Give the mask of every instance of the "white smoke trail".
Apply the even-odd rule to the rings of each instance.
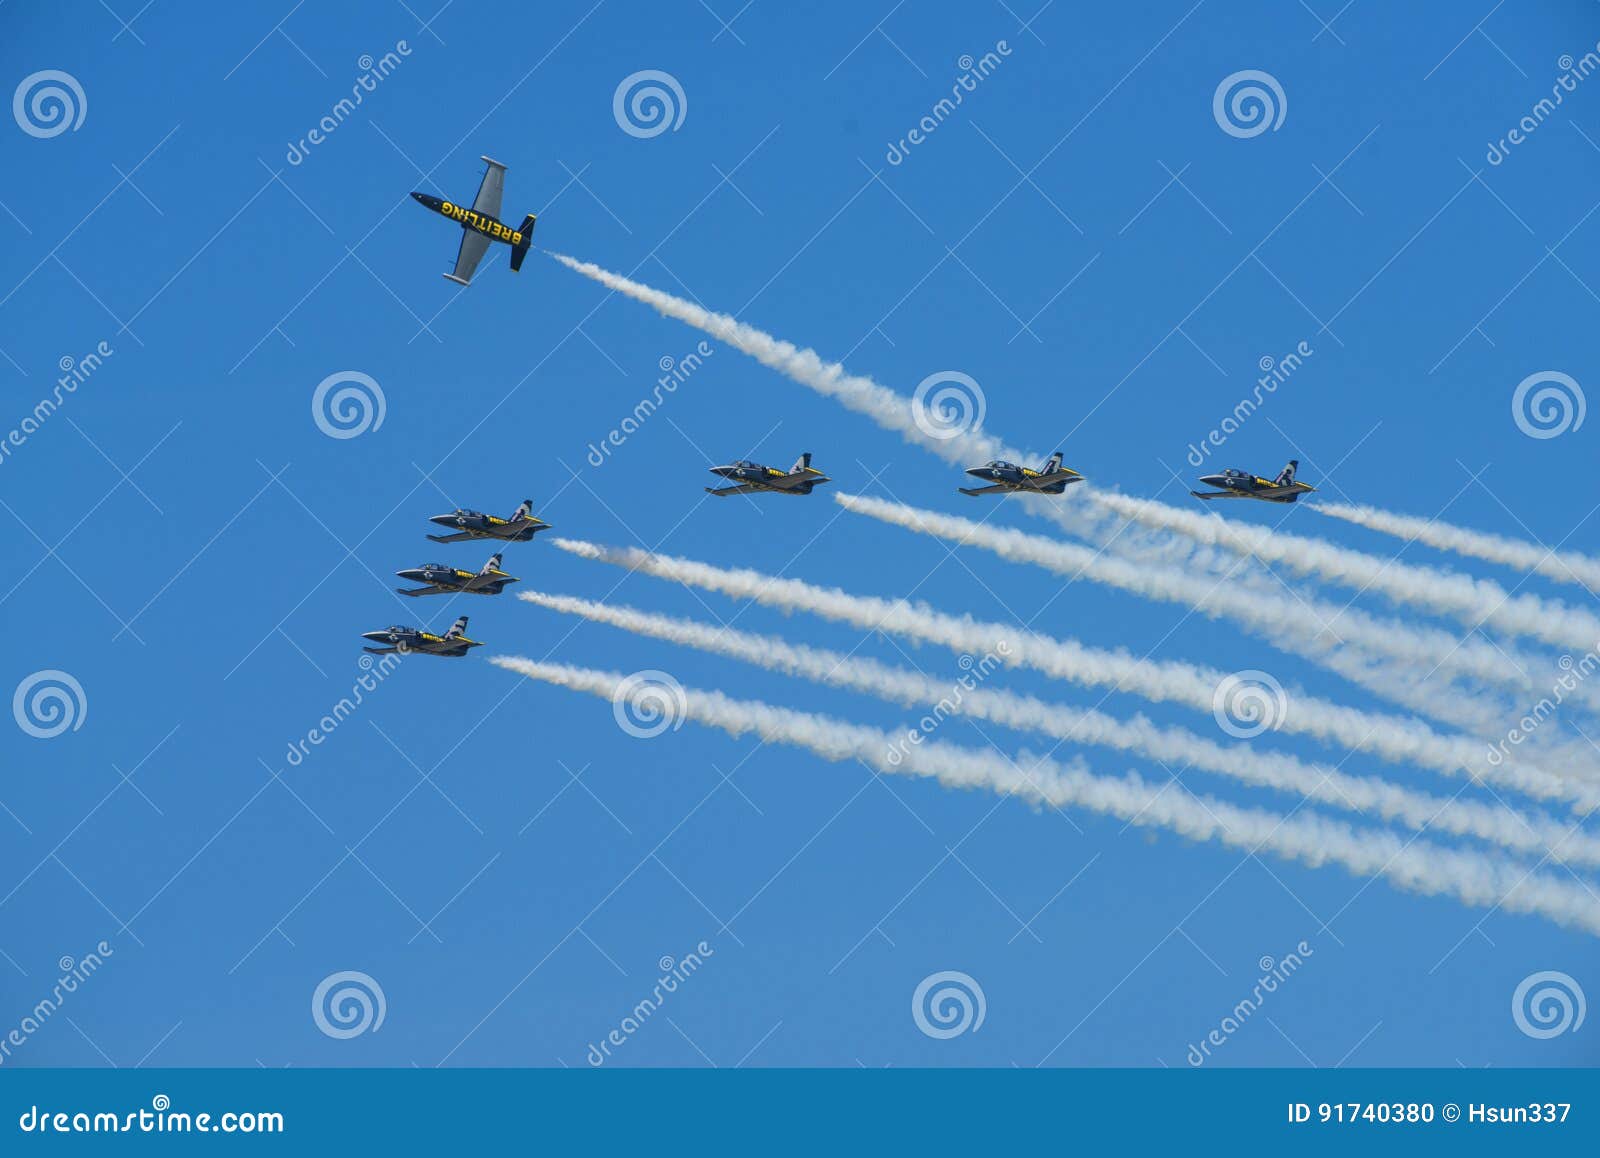
[[[1358,877],[1385,876],[1396,888],[1428,895],[1448,895],[1469,905],[1543,916],[1559,924],[1600,935],[1600,906],[1583,887],[1543,876],[1513,861],[1446,848],[1381,830],[1361,829],[1308,812],[1288,816],[1164,789],[1132,774],[1120,779],[1095,776],[1080,764],[1066,766],[1022,756],[1020,761],[936,741],[917,746],[898,764],[889,760],[894,735],[826,717],[696,689],[684,689],[677,705],[686,717],[738,736],[750,733],[807,750],[831,761],[855,759],[880,772],[931,778],[951,787],[980,788],[1057,807],[1075,806],[1148,827],[1161,827],[1195,840],[1212,840],[1253,853],[1265,851],[1315,867],[1334,862]],[[627,695],[629,676],[502,655],[490,662],[533,679],[611,699]]]
[[[974,660],[957,683],[942,682],[921,673],[785,640],[589,600],[528,590],[518,596],[531,604],[730,658],[802,679],[862,693],[908,707],[933,705],[918,736],[936,728],[946,714],[960,714],[1072,743],[1089,744],[1140,754],[1167,764],[1184,765],[1359,813],[1369,813],[1417,830],[1429,829],[1485,840],[1516,852],[1551,857],[1572,864],[1600,864],[1600,840],[1542,814],[1519,814],[1507,808],[1416,792],[1375,777],[1356,776],[1322,765],[1308,764],[1289,754],[1255,749],[1245,744],[1223,745],[1183,729],[1161,727],[1141,716],[1123,721],[1093,709],[1077,710],[1020,694],[978,686],[1002,660],[993,654]]]
[[[881,426],[955,464],[985,458],[1032,458],[1023,452],[1007,449],[997,440],[977,430],[944,432],[946,437],[932,435],[920,425],[911,400],[866,377],[849,373],[840,363],[825,361],[812,350],[802,349],[725,314],[712,312],[691,302],[566,255],[550,253],[561,264],[625,296],[650,306],[665,316],[679,320],[757,359],[761,363],[873,420]]]
[[[1224,616],[1248,626],[1278,646],[1318,662],[1333,656],[1340,641],[1371,656],[1383,656],[1416,667],[1432,667],[1490,683],[1507,683],[1521,691],[1528,685],[1520,670],[1508,663],[1505,653],[1478,639],[1458,639],[1447,632],[1379,620],[1358,611],[1265,592],[1244,590],[1225,581],[1209,583],[1177,568],[1144,565],[1076,544],[869,497],[836,492],[834,498],[843,508],[896,526],[994,552],[1007,560],[1035,565],[1072,579],[1083,578],[1156,600],[1189,606],[1211,617]],[[1360,663],[1345,666],[1347,671],[1360,671]]]
[[[1243,524],[1114,492],[1096,491],[1088,496],[1101,507],[1149,528],[1180,533],[1201,544],[1220,547],[1252,557],[1294,575],[1309,576],[1359,590],[1380,593],[1394,603],[1454,617],[1474,628],[1485,625],[1513,634],[1542,641],[1564,649],[1580,645],[1587,649],[1600,639],[1600,617],[1561,602],[1528,595],[1513,595],[1494,582],[1435,568],[1406,564],[1334,545],[1326,541]],[[1069,529],[1076,529],[1070,515],[1058,516]]]
[[[1139,659],[1126,651],[1099,649],[1013,627],[946,615],[924,604],[862,596],[748,570],[729,569],[631,548],[612,548],[576,540],[554,539],[552,545],[573,554],[723,594],[789,610],[801,610],[854,625],[944,646],[960,653],[987,653],[1004,640],[1010,648],[1006,661],[1085,686],[1113,688],[1159,702],[1180,703],[1206,713],[1214,712],[1218,687],[1227,676],[1222,672],[1183,662]],[[1584,813],[1600,806],[1600,786],[1569,781],[1525,760],[1521,753],[1491,759],[1485,746],[1465,737],[1440,735],[1420,721],[1352,709],[1299,692],[1276,726],[1349,749],[1368,751],[1393,762],[1420,766],[1449,775],[1467,774],[1542,799],[1571,801]]]
[[[1523,541],[1422,518],[1402,515],[1369,506],[1319,502],[1308,506],[1315,512],[1438,549],[1542,575],[1557,582],[1581,586],[1600,594],[1600,559],[1573,552],[1550,549]]]
[[[1552,604],[1532,596],[1510,596],[1495,584],[1451,573],[1393,563],[1317,540],[1274,532],[1264,528],[1240,527],[1161,503],[1082,487],[1069,489],[1068,495],[1085,494],[1122,516],[1282,565],[1295,574],[1312,575],[1364,591],[1371,588],[1401,605],[1418,606],[1455,616],[1474,627],[1481,623],[1564,647],[1600,639],[1600,618],[1562,604]],[[912,401],[876,382],[738,320],[574,258],[552,252],[554,258],[576,272],[719,339],[794,380],[840,402],[897,434],[955,464],[993,456],[1031,462],[1036,455],[1008,447],[980,430],[945,432],[950,437],[936,437],[918,424]],[[1085,533],[1090,524],[1080,503],[1028,504],[1033,513],[1044,513],[1075,533]]]

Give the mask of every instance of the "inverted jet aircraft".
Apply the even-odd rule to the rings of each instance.
[[[1315,490],[1310,485],[1294,480],[1299,462],[1291,459],[1275,479],[1270,480],[1231,468],[1221,473],[1201,477],[1201,483],[1223,489],[1209,492],[1190,491],[1194,497],[1205,500],[1246,498],[1281,503],[1294,503],[1301,495]]]
[[[499,220],[506,166],[486,156],[481,157],[487,166],[475,199],[470,208],[418,191],[412,191],[411,196],[427,208],[461,225],[463,234],[454,269],[442,276],[463,286],[470,284],[474,272],[493,241],[507,243],[512,249],[510,268],[518,272],[528,251],[536,219],[534,214],[526,215],[520,229],[514,229]]]
[[[469,639],[464,634],[468,620],[468,616],[461,616],[443,637],[417,628],[402,626],[391,626],[381,631],[363,633],[363,638],[385,645],[381,647],[363,647],[364,651],[372,654],[415,653],[451,657],[464,656],[471,647],[481,646],[480,642]]]
[[[529,541],[540,531],[552,526],[532,515],[532,499],[523,502],[510,518],[502,518],[474,510],[458,509],[450,514],[429,517],[431,522],[444,527],[456,529],[456,533],[445,535],[427,535],[430,540],[441,543],[451,543],[473,539],[494,539],[504,541]]]
[[[396,572],[397,577],[425,585],[417,588],[397,588],[398,593],[413,597],[433,594],[456,593],[499,595],[506,586],[519,580],[500,569],[503,554],[495,553],[480,571],[476,573],[435,563]]]
[[[812,455],[808,452],[802,454],[787,472],[742,459],[730,465],[710,468],[710,472],[730,481],[736,485],[719,488],[705,488],[707,493],[720,497],[738,494],[761,492],[808,495],[815,486],[832,481],[810,466]]]
[[[1000,492],[1062,494],[1068,484],[1083,481],[1083,475],[1062,466],[1062,453],[1057,451],[1038,471],[997,459],[982,466],[968,469],[965,473],[974,477],[990,481],[992,485],[975,488],[957,488],[964,494],[971,496]]]

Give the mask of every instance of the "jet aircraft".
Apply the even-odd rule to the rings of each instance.
[[[515,229],[499,221],[506,166],[486,156],[481,157],[487,166],[475,199],[470,208],[418,191],[412,191],[411,196],[426,208],[460,224],[463,234],[454,269],[442,276],[463,286],[470,284],[473,274],[492,241],[507,243],[512,249],[510,268],[518,272],[528,251],[536,219],[534,214],[526,215],[520,229]]]
[[[1060,494],[1072,483],[1083,481],[1083,475],[1062,466],[1062,453],[1057,451],[1038,471],[1005,461],[993,460],[981,467],[970,468],[965,473],[971,476],[989,481],[992,485],[975,488],[957,488],[964,494],[971,496],[1000,492]]]
[[[532,516],[532,499],[523,502],[510,518],[502,518],[467,509],[458,509],[450,514],[430,517],[430,522],[448,528],[457,528],[456,533],[445,535],[427,535],[430,540],[441,543],[452,543],[472,539],[494,539],[504,541],[529,541],[539,531],[547,529],[552,525]]]
[[[1202,483],[1223,489],[1208,492],[1190,491],[1194,497],[1205,500],[1245,498],[1281,503],[1294,503],[1303,494],[1312,492],[1314,488],[1295,479],[1298,461],[1290,460],[1274,480],[1270,480],[1231,468],[1220,473],[1200,477]]]
[[[408,626],[391,626],[381,631],[363,633],[363,638],[385,645],[381,647],[363,647],[364,651],[372,654],[415,653],[451,657],[464,656],[471,647],[481,646],[480,642],[469,639],[464,634],[468,620],[467,616],[459,617],[446,634],[442,636]]]
[[[495,553],[480,571],[476,573],[435,563],[396,572],[397,577],[426,585],[415,588],[397,588],[398,593],[413,597],[433,594],[460,593],[499,595],[506,586],[519,580],[500,569],[503,554]]]
[[[814,486],[833,481],[810,466],[812,455],[808,452],[802,454],[787,472],[742,459],[730,465],[709,468],[711,472],[735,484],[720,488],[705,488],[707,493],[720,497],[738,494],[765,492],[788,494],[810,494]]]

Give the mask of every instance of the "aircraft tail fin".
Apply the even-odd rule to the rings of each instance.
[[[524,219],[520,232],[522,236],[522,242],[513,247],[510,267],[512,271],[519,271],[531,244],[531,237],[536,221],[535,215],[529,213]]]
[[[806,452],[801,454],[792,467],[791,466],[790,474],[799,474],[806,470],[810,467],[812,456],[812,452]]]
[[[496,552],[488,561],[484,566],[479,574],[486,574],[498,570],[501,566],[503,553]]]
[[[1062,452],[1058,451],[1052,455],[1046,463],[1041,473],[1049,475],[1060,470],[1062,464],[1063,456]]]
[[[458,638],[464,635],[468,621],[468,616],[460,616],[446,634],[445,638],[450,639]]]
[[[532,518],[533,507],[533,503],[531,499],[525,499],[517,509],[511,519],[514,521]]]
[[[1275,481],[1276,486],[1286,486],[1292,484],[1295,480],[1299,460],[1290,460],[1280,473]]]

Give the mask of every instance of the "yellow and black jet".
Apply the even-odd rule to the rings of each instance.
[[[1290,460],[1274,480],[1270,480],[1231,468],[1220,473],[1201,477],[1200,482],[1222,489],[1210,492],[1190,491],[1194,497],[1204,500],[1227,499],[1251,499],[1281,503],[1295,503],[1302,494],[1313,492],[1314,488],[1295,479],[1298,461]]]
[[[440,526],[453,529],[454,533],[447,535],[427,535],[430,540],[441,543],[451,543],[473,539],[493,539],[503,541],[529,541],[540,531],[550,528],[550,524],[532,515],[532,499],[526,499],[508,519],[473,510],[458,509],[449,514],[430,517],[429,521]]]
[[[507,243],[512,249],[510,268],[518,272],[528,251],[536,219],[532,213],[526,216],[519,231],[499,221],[506,166],[484,155],[481,159],[488,165],[474,201],[469,208],[423,192],[413,191],[411,196],[427,208],[461,225],[463,234],[454,269],[442,276],[464,286],[470,284],[473,274],[492,241]]]
[[[809,495],[815,486],[833,481],[810,465],[812,455],[807,451],[800,456],[788,471],[743,460],[727,465],[709,468],[711,472],[735,484],[719,488],[705,488],[707,493],[719,497],[758,492]]]
[[[1078,472],[1062,466],[1062,454],[1058,451],[1038,470],[999,460],[991,461],[983,466],[967,469],[965,474],[989,481],[992,485],[976,488],[957,488],[964,494],[971,496],[1002,492],[1061,494],[1068,485],[1084,480]]]
[[[429,564],[396,572],[397,577],[424,585],[412,588],[396,588],[399,594],[413,597],[434,594],[476,594],[499,595],[506,586],[519,580],[501,569],[502,553],[495,553],[478,573],[438,563]]]
[[[386,646],[378,647],[364,647],[363,651],[375,654],[423,654],[450,657],[465,656],[470,648],[480,646],[481,642],[468,639],[465,634],[468,617],[462,616],[456,620],[453,626],[442,636],[413,627],[397,625],[378,631],[363,633],[363,638]]]

